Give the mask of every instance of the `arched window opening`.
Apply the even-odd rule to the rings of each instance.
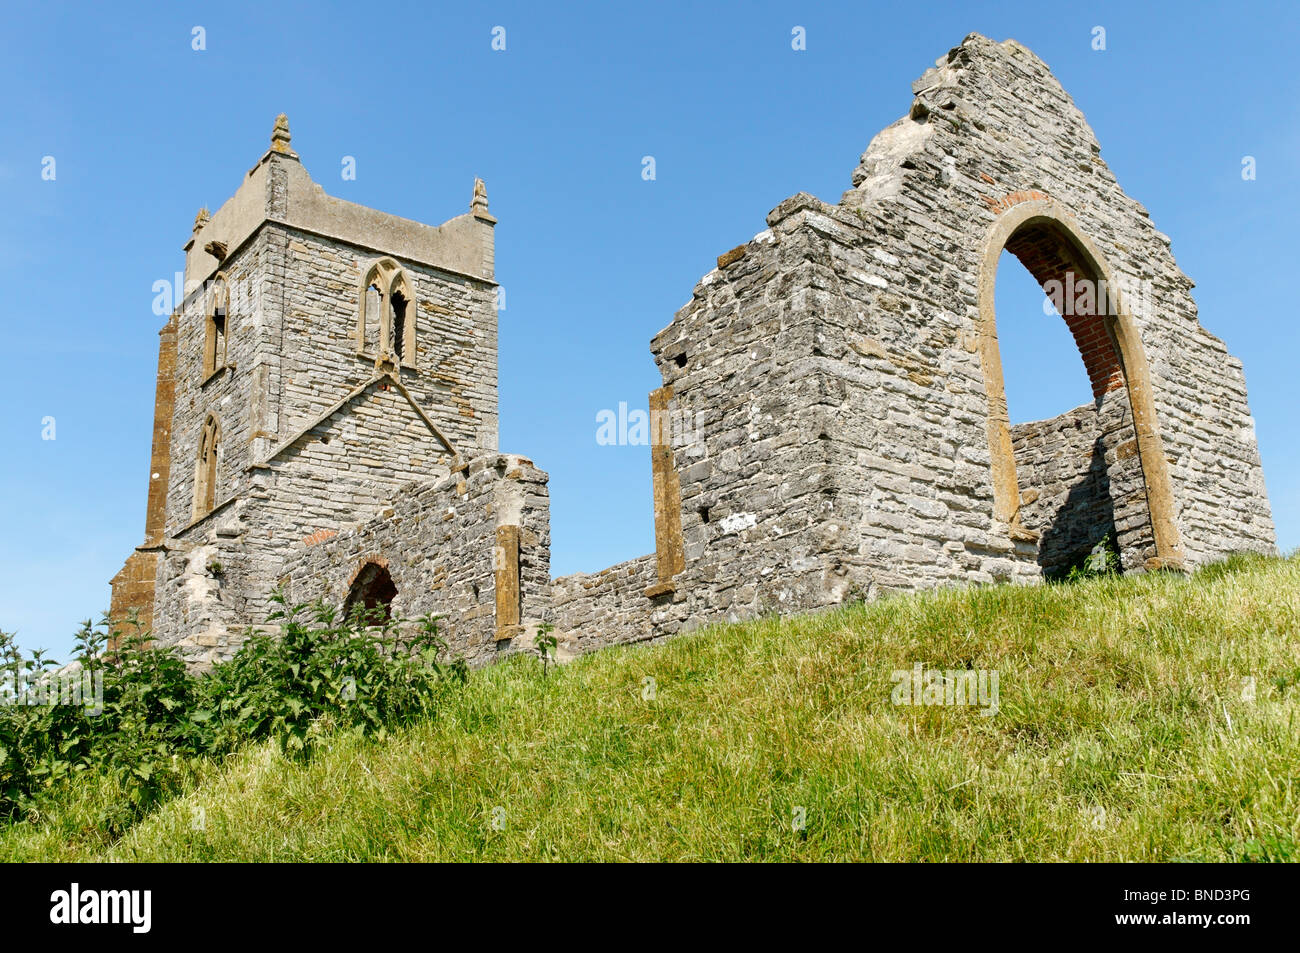
[[[1050,418],[1095,400],[1078,350],[1067,326],[1040,284],[1010,251],[1004,249],[999,260],[995,293],[998,339],[1002,356],[1009,422],[1014,424]]]
[[[194,518],[197,519],[210,513],[216,506],[218,474],[220,455],[220,427],[215,417],[209,416],[201,430],[195,484]]]
[[[219,274],[214,280],[209,292],[206,312],[203,375],[205,380],[220,370],[227,366],[227,345],[229,325],[229,304],[230,300],[228,284],[224,276]]]
[[[1113,325],[1118,313],[1116,289],[1108,287],[1100,269],[1060,221],[1033,216],[1013,229],[997,253],[992,314],[984,314],[985,364],[997,369],[989,375],[991,430],[1003,428],[1002,448],[994,441],[995,483],[1000,469],[999,508],[1022,552],[1029,546],[1046,577],[1061,577],[1073,569],[1140,565],[1155,552],[1152,522],[1127,382]]]
[[[391,307],[392,315],[391,326],[392,330],[391,349],[393,354],[397,357],[399,362],[403,362],[405,350],[406,315],[407,303],[405,297],[399,292],[394,291],[391,298]]]
[[[364,275],[360,299],[356,343],[358,355],[372,358],[377,362],[392,361],[403,367],[414,367],[416,318],[414,298],[407,273],[393,259],[383,259],[370,267]]]
[[[359,613],[366,624],[379,625],[391,620],[391,604],[398,592],[386,567],[376,562],[368,562],[363,566],[354,579],[343,607],[345,615],[350,618],[355,613]]]
[[[377,348],[379,329],[378,316],[382,314],[383,303],[382,294],[377,284],[372,281],[366,288],[364,308],[362,316],[363,326],[363,350],[373,353]],[[369,326],[363,325],[368,319]]]
[[[1115,291],[1083,258],[1068,236],[1050,222],[1029,222],[1018,229],[1007,241],[1005,251],[1019,260],[1051,302],[1056,313],[1062,316],[1083,360],[1094,398],[1099,403],[1105,394],[1123,387],[1125,382],[1118,353],[1108,327],[1108,319],[1113,317]]]

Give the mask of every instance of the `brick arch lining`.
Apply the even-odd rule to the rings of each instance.
[[[1084,261],[1077,248],[1055,223],[1039,220],[1023,224],[1006,242],[1005,249],[1013,254],[1030,273],[1059,308],[1078,348],[1088,374],[1094,398],[1099,399],[1106,393],[1122,388],[1125,382],[1121,360],[1106,324],[1108,291],[1100,276]]]
[[[389,565],[388,560],[377,553],[369,553],[358,560],[353,571],[348,580],[348,587],[351,588],[356,582],[361,573],[367,569],[367,567],[374,565],[382,569],[387,570]]]

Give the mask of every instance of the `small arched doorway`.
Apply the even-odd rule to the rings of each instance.
[[[1050,198],[1019,203],[1001,214],[986,239],[979,281],[979,350],[988,398],[988,429],[994,497],[994,523],[1022,550],[1031,545],[1046,576],[1063,575],[1107,538],[1126,569],[1181,563],[1166,461],[1157,430],[1145,354],[1117,282],[1097,250],[1075,227],[1071,217]],[[1056,306],[1077,344],[1094,400],[1058,418],[1010,426],[995,312],[997,265],[1004,251],[1016,257]]]
[[[366,624],[377,625],[387,623],[391,618],[391,605],[397,594],[397,590],[385,563],[379,560],[371,560],[364,563],[355,574],[343,606],[345,617],[351,618],[354,613],[360,613]]]

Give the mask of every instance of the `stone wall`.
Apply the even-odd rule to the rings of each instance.
[[[1051,419],[1014,425],[1011,431],[1021,495],[1020,517],[1023,528],[1038,536],[1038,563],[1046,577],[1061,576],[1082,563],[1093,549],[1107,538],[1127,569],[1139,568],[1151,542],[1146,515],[1145,485],[1137,459],[1135,437],[1126,404],[1112,393],[1100,409],[1090,403]]]
[[[657,583],[656,558],[653,553],[593,573],[578,573],[555,579],[551,590],[552,620],[558,634],[560,657],[581,654],[607,645],[635,643],[670,634],[685,625],[680,596],[674,604],[674,594],[670,592],[655,598],[648,598],[645,591]]]
[[[375,354],[358,354],[355,336],[359,310],[359,284],[366,269],[384,255],[295,229],[273,229],[284,261],[275,278],[283,290],[283,322],[275,348],[281,362],[277,437],[283,439],[316,422],[340,397],[374,376]],[[401,262],[416,297],[414,308],[416,354],[412,366],[400,369],[402,383],[466,458],[497,447],[497,323],[493,283],[472,279],[416,262]],[[394,441],[408,453],[419,446]]]
[[[237,648],[246,629],[265,620],[265,599],[273,583],[261,576],[256,558],[257,541],[248,538],[244,516],[252,502],[246,498],[232,498],[186,530],[184,539],[170,539],[157,548],[157,570],[154,589],[154,631],[161,643],[177,645],[188,660],[201,663],[228,656]],[[258,606],[258,613],[250,613],[250,601]]]
[[[549,502],[546,474],[518,455],[491,454],[477,458],[440,482],[405,485],[390,507],[366,523],[326,539],[305,541],[285,564],[283,581],[290,601],[307,602],[319,599],[341,609],[359,570],[372,561],[387,569],[398,591],[390,606],[396,615],[412,618],[428,613],[439,617],[439,627],[453,654],[480,665],[507,651],[532,650],[532,639],[551,604],[549,554]],[[501,526],[519,527],[518,591],[520,623],[511,631],[498,631],[495,612],[499,562],[496,531]]]

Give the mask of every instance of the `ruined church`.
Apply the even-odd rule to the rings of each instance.
[[[596,573],[551,578],[547,475],[530,460],[498,450],[496,225],[482,181],[475,182],[468,212],[434,228],[325,195],[293,151],[287,119],[277,118],[268,149],[221,208],[199,213],[185,246],[185,294],[161,330],[144,539],[113,580],[112,617],[135,612],[158,640],[199,665],[230,657],[249,628],[264,626],[276,586],[294,600],[377,607],[403,617],[436,613],[453,652],[476,664],[529,647],[539,623],[552,622],[563,654],[664,637],[712,621],[812,610],[855,598],[953,584],[1035,581],[1067,571],[1108,540],[1124,572],[1187,569],[1235,550],[1276,551],[1242,365],[1199,323],[1189,281],[1144,207],[1118,186],[1085,119],[1043,63],[1022,45],[971,35],[914,82],[907,114],[872,139],[838,202],[799,193],[776,206],[752,240],[723,254],[650,347],[664,386],[650,394],[655,552]],[[1052,298],[1075,341],[1093,399],[1055,419],[1010,425],[993,297],[1002,252],[1014,254]]]

